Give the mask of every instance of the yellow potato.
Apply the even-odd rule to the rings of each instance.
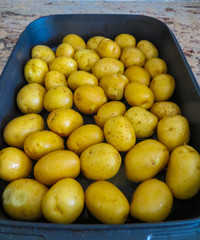
[[[63,39],[63,43],[67,43],[71,45],[74,49],[76,51],[80,49],[85,49],[86,47],[85,41],[79,36],[75,34],[70,34],[66,35]]]
[[[101,41],[100,42],[97,49],[97,52],[101,58],[110,58],[119,59],[119,58],[121,54],[121,50],[118,44],[114,41],[108,38],[106,38]]]
[[[32,159],[36,160],[40,158],[46,154],[53,151],[58,150],[64,149],[64,141],[60,136],[53,132],[45,130],[41,131],[38,131],[30,134],[26,139],[24,143],[24,150],[27,155]]]
[[[139,66],[132,66],[128,68],[127,68],[124,73],[124,75],[128,78],[129,82],[133,82],[135,81],[143,84],[147,86],[149,86],[150,80],[150,76],[148,72],[143,68]]]
[[[133,217],[145,222],[159,222],[163,221],[167,218],[171,211],[173,203],[173,197],[171,192],[167,185],[163,182],[157,179],[149,179],[140,184],[136,189],[133,195],[132,201],[130,207],[130,213]]]
[[[152,136],[154,133],[155,132],[158,121],[158,118],[147,110],[141,107],[131,107],[124,115],[131,123],[135,131],[136,137],[139,138],[146,138]]]
[[[84,85],[77,88],[74,93],[74,101],[75,105],[79,110],[81,112],[85,114],[92,114],[96,113],[100,106],[107,102],[107,98],[102,88],[98,86],[88,85]]]
[[[127,84],[128,84],[128,80],[127,77],[121,74],[113,74],[115,75],[111,75],[103,77],[100,79],[99,86],[102,87],[105,93],[108,98],[108,99],[113,100],[120,100],[122,99],[124,94],[124,90]]]
[[[2,199],[3,203],[3,207],[5,211],[11,218],[24,221],[31,221],[38,220],[43,217],[42,216],[42,201],[48,189],[47,187],[35,180],[31,179],[22,178],[14,181],[8,184],[4,190],[3,193]]]
[[[197,194],[200,189],[200,156],[198,152],[192,147],[187,145],[184,145],[179,147],[175,148],[171,154],[167,170],[166,177],[166,182],[171,190],[175,198],[182,199],[187,199],[191,198]]]
[[[32,58],[36,58],[44,60],[47,64],[48,64],[55,59],[55,54],[53,50],[49,47],[44,45],[37,45],[32,49],[31,54]]]
[[[158,140],[162,143],[171,151],[175,148],[184,144],[186,144],[189,142],[190,136],[190,129],[189,124],[186,118],[180,115],[175,115],[171,116],[167,116],[162,118],[159,122],[157,126],[157,136]]]
[[[122,62],[116,59],[112,58],[103,58],[101,59],[95,63],[92,69],[92,74],[93,74],[99,79],[103,77],[115,74],[123,74],[124,70],[124,66]]]
[[[61,180],[51,187],[45,196],[43,200],[42,207],[42,211],[45,218],[49,221],[55,223],[61,223],[68,224],[73,222],[78,218],[82,211],[84,206],[84,192],[81,185],[76,180],[69,178]]]
[[[31,173],[33,164],[29,157],[21,150],[16,148],[10,147],[6,147],[0,151],[0,178],[6,181],[10,182],[17,179],[27,177]]]
[[[43,109],[43,105],[44,97],[46,92],[45,88],[41,85],[37,83],[31,83],[26,85],[22,88],[21,88],[17,95],[17,105],[21,112],[25,114],[32,113],[40,113]]]
[[[50,90],[48,89],[59,86],[67,86],[67,82],[65,77],[64,74],[55,70],[51,70],[53,71],[49,71],[46,75],[44,81],[45,86],[46,90]]]
[[[126,111],[126,107],[122,102],[116,101],[111,101],[107,103],[106,103],[99,108],[96,115],[94,116],[95,122],[99,127],[103,128],[106,121],[108,119],[112,117],[119,116],[121,115],[122,116],[124,115]]]
[[[103,128],[105,138],[107,142],[114,146],[118,151],[123,151],[121,152],[127,151],[135,145],[136,138],[135,136],[135,132],[132,125],[131,124],[125,117],[121,116],[117,116],[117,117],[108,118],[104,125],[104,130]]]
[[[126,34],[125,33],[117,35],[114,41],[119,45],[121,49],[123,49],[127,47],[135,47],[136,43],[136,41],[135,37],[129,34]]]
[[[26,138],[33,132],[37,131],[44,130],[44,121],[42,117],[40,115],[36,114],[28,114],[15,118],[8,123],[5,128],[3,132],[3,136],[6,143],[10,146],[19,148],[23,148],[23,145]]]
[[[66,137],[70,135],[75,129],[83,125],[83,119],[81,115],[79,113],[72,109],[61,108],[53,111],[48,115],[47,122],[49,129],[54,132],[63,137]]]
[[[47,92],[44,98],[44,108],[49,112],[50,112],[56,109],[65,107],[66,108],[72,108],[73,102],[73,94],[71,90],[68,87],[64,86],[59,86],[51,88],[50,88]]]
[[[97,126],[93,124],[87,124],[76,129],[71,133],[67,140],[67,148],[75,153],[79,155],[87,148],[90,146],[104,141],[104,135],[102,129]]]
[[[151,78],[153,78],[157,75],[159,74],[163,74],[167,73],[167,65],[165,61],[159,58],[151,58],[147,60],[144,66],[144,69],[148,71],[150,75]]]
[[[87,43],[87,48],[90,49],[94,50],[96,53],[97,51],[98,46],[101,41],[102,40],[106,38],[102,36],[93,36],[95,37],[90,38]]]
[[[107,143],[99,143],[91,146],[85,149],[80,156],[81,170],[82,173],[86,178],[94,180],[104,180],[109,179],[115,176],[118,172],[120,168],[121,164],[121,157],[117,150],[111,145]]]
[[[149,41],[145,40],[142,40],[137,43],[137,48],[138,48],[142,51],[143,51],[147,60],[151,58],[157,58],[159,54],[158,55],[158,51],[156,47]]]
[[[51,152],[45,155],[37,161],[36,165],[34,167],[34,175],[35,179],[44,184],[48,186],[51,186],[60,180],[66,178],[74,178],[78,176],[80,172],[80,160],[78,156],[74,153],[70,151],[66,150],[59,150]]]
[[[169,152],[168,150],[163,144],[156,140],[152,139],[148,139],[138,143],[126,154],[125,159],[125,173],[128,179],[132,181],[139,182],[149,179],[153,177],[161,171],[167,165],[169,158]]]
[[[26,64],[24,70],[24,74],[25,78],[28,83],[38,83],[43,85],[44,84],[44,80],[45,76],[48,72],[49,70],[47,65],[46,62],[41,59],[33,58],[35,59],[30,59]]]
[[[124,194],[113,184],[109,182],[105,181],[97,181],[93,183],[86,189],[85,194],[85,201],[87,209],[88,209],[93,216],[101,222],[107,224],[123,224],[126,220],[127,217],[129,213],[129,203]]]
[[[67,43],[63,43],[59,45],[56,50],[56,57],[68,57],[73,58],[75,53],[75,51],[73,47],[71,47],[73,46]]]
[[[68,85],[73,91],[80,86],[85,85],[98,85],[98,79],[92,74],[88,72],[79,70],[80,71],[73,72],[68,78]]]
[[[142,107],[146,109],[149,109],[153,104],[154,100],[154,96],[150,88],[138,82],[131,82],[126,86],[124,95],[126,100],[130,106],[137,106]]]

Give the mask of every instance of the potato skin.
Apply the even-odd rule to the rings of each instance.
[[[75,53],[75,52],[74,48],[69,44],[67,43],[63,43],[59,45],[56,50],[56,57],[61,57],[61,56],[73,58]]]
[[[139,66],[131,66],[125,70],[124,75],[128,78],[129,82],[133,82],[135,81],[143,84],[147,86],[149,86],[150,80],[150,76],[148,72],[143,68]]]
[[[119,58],[121,54],[121,50],[118,44],[114,41],[108,38],[106,38],[101,41],[100,42],[97,49],[97,52],[101,58],[112,58],[119,59]]]
[[[49,47],[44,45],[37,45],[32,49],[31,54],[32,58],[37,58],[41,59],[47,63],[48,64],[55,59],[55,54],[53,50]]]
[[[167,65],[165,61],[163,59],[159,58],[151,58],[147,60],[144,65],[144,69],[148,71],[150,75],[151,78],[154,78],[156,75],[161,74],[166,74],[167,72]]]
[[[138,48],[142,51],[143,51],[147,60],[151,58],[158,58],[158,54],[159,56],[157,48],[149,41],[145,40],[142,40],[137,43],[137,48]]]
[[[129,34],[121,34],[117,35],[114,41],[119,45],[121,49],[123,49],[127,47],[135,47],[136,43],[136,41],[135,37]]]
[[[52,70],[50,71],[46,74],[44,82],[46,90],[48,91],[51,88],[59,86],[67,86],[67,82],[65,77],[62,73],[55,70]]]
[[[67,43],[71,45],[74,49],[76,51],[80,49],[84,49],[86,48],[86,44],[84,40],[79,36],[75,34],[70,34],[66,35],[63,39],[63,43]]]
[[[87,43],[87,48],[90,49],[95,50],[93,51],[97,52],[97,49],[100,42],[104,39],[106,38],[103,36],[95,36],[91,38],[90,38]]]

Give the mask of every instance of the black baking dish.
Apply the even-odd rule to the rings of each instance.
[[[80,35],[86,41],[91,37],[97,35],[102,35],[114,39],[119,33],[128,33],[134,35],[137,41],[144,39],[151,41],[158,48],[160,57],[165,60],[168,66],[168,73],[172,75],[176,81],[176,87],[173,99],[180,107],[184,116],[189,120],[191,131],[191,139],[189,144],[195,148],[200,152],[200,89],[196,80],[188,64],[176,39],[168,27],[160,21],[151,17],[135,15],[107,15],[103,14],[91,15],[55,15],[43,17],[29,24],[20,37],[4,69],[0,78],[0,129],[1,131],[0,144],[1,149],[6,146],[2,136],[3,129],[8,122],[15,117],[21,115],[16,105],[16,94],[19,90],[26,82],[24,78],[23,71],[25,64],[30,58],[30,52],[33,46],[40,44],[46,45],[54,49],[61,43],[63,38],[66,34],[73,33]],[[4,213],[1,202],[0,217],[0,238],[5,240],[10,239],[36,240],[51,239],[108,239],[146,239],[150,240],[167,239],[200,239],[200,193],[193,198],[186,201],[174,200],[174,204],[172,212],[165,222],[152,224],[143,223],[130,218],[127,221],[124,225],[111,225],[101,224],[89,215],[86,208],[76,222],[70,225],[52,224],[44,221],[38,222],[23,222],[12,220]],[[131,196],[136,184],[128,182],[123,175],[123,170],[122,168],[117,176],[110,180],[118,186],[125,194],[130,201]],[[90,182],[80,176],[79,179],[84,189]],[[4,181],[0,181],[0,194],[6,185]],[[164,172],[158,175],[158,178],[164,179]]]

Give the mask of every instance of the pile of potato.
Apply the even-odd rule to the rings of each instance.
[[[12,120],[6,125],[3,134],[4,139],[8,146],[0,151],[0,179],[10,182],[5,188],[2,196],[4,209],[11,218],[26,221],[39,220],[43,215],[49,222],[58,223],[72,223],[80,216],[85,204],[89,212],[102,223],[115,224],[121,224],[125,222],[129,214],[134,218],[147,222],[157,222],[165,220],[170,213],[173,203],[173,197],[180,199],[190,199],[200,190],[200,157],[198,152],[188,144],[190,137],[190,128],[187,119],[181,115],[181,110],[176,103],[169,101],[175,89],[175,79],[167,73],[167,64],[160,57],[157,49],[150,41],[142,40],[136,43],[136,39],[131,34],[119,34],[114,40],[100,36],[91,37],[86,43],[79,35],[69,34],[63,38],[63,42],[58,46],[55,52],[47,46],[39,45],[33,47],[30,60],[25,64],[24,73],[27,84],[18,92],[16,100],[19,108],[23,115]],[[124,164],[124,173],[129,180],[140,183],[134,193],[130,204],[125,195],[113,184],[107,181],[117,174],[122,164]],[[94,180],[85,191],[76,179],[80,172],[88,179]],[[156,175],[167,167],[165,182],[156,179]],[[93,117],[96,124],[84,124],[85,116]],[[46,121],[39,113],[44,109],[49,113]],[[121,152],[125,152],[125,159],[121,158]],[[156,133],[157,139],[151,138]],[[34,179],[28,178],[33,173]]]

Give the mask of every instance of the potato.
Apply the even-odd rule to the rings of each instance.
[[[66,137],[70,135],[75,129],[83,125],[83,119],[81,115],[79,113],[72,109],[61,108],[53,111],[48,115],[47,122],[49,129],[54,132],[63,137]]]
[[[67,140],[67,148],[75,153],[79,155],[87,148],[90,146],[104,141],[104,135],[102,129],[97,126],[93,124],[87,124],[76,129],[71,133]]]
[[[0,151],[0,178],[6,181],[10,182],[17,179],[27,177],[31,173],[33,164],[29,157],[21,150],[13,147],[6,147]]]
[[[126,86],[124,94],[126,100],[130,106],[137,106],[142,107],[146,109],[149,109],[153,104],[154,100],[154,96],[150,88],[138,82],[131,82]]]
[[[120,116],[123,116],[124,115],[126,111],[126,107],[122,102],[116,101],[111,101],[107,103],[106,103],[99,108],[96,115],[94,116],[95,122],[99,127],[103,128],[105,123],[107,119],[113,117],[122,115]]]
[[[190,129],[189,124],[186,118],[180,115],[175,115],[171,116],[167,116],[162,118],[159,122],[157,126],[157,136],[158,140],[162,143],[171,151],[175,148],[184,144],[186,144],[189,142],[190,136]]]
[[[77,51],[76,52],[74,56],[74,60],[75,59],[78,65],[78,69],[90,72],[92,69],[94,65],[100,58],[98,54],[94,51],[90,49],[81,49]]]
[[[65,107],[66,108],[72,108],[73,102],[73,94],[71,90],[68,87],[64,86],[59,86],[51,88],[46,92],[44,99],[44,108],[49,112],[50,112],[56,109]]]
[[[49,153],[40,158],[35,165],[34,170],[34,175],[35,179],[44,184],[48,186],[51,186],[60,180],[66,178],[74,178],[78,176],[80,172],[80,160],[78,156],[74,153],[70,151],[66,150],[58,150]]]
[[[68,57],[73,58],[75,53],[75,51],[73,47],[71,47],[73,46],[67,43],[63,43],[59,45],[56,50],[56,57]]]
[[[132,201],[130,207],[130,213],[133,217],[146,222],[159,222],[163,221],[167,218],[171,211],[173,203],[173,197],[171,192],[167,185],[163,182],[157,179],[149,179],[140,184],[136,189],[133,195]]]
[[[147,60],[151,58],[158,58],[158,54],[159,56],[157,48],[149,41],[147,40],[142,40],[137,43],[137,48],[139,48],[144,53]]]
[[[123,151],[121,152],[127,151],[135,145],[136,138],[135,136],[135,132],[131,124],[125,117],[121,116],[116,116],[118,117],[114,117],[110,118],[105,122],[103,132],[104,130],[104,135],[107,142],[114,146],[118,151]]]
[[[160,75],[156,75],[152,80],[150,84],[150,88],[152,91],[153,92],[155,101],[165,101],[169,99],[172,96],[175,89],[175,81],[173,77],[171,75],[167,74],[158,74]]]
[[[119,45],[121,49],[123,49],[127,47],[135,47],[136,43],[136,41],[135,37],[129,34],[124,34],[126,33],[117,35],[114,41]]]
[[[71,74],[71,73],[76,71],[77,69],[77,63],[73,58],[67,57],[58,57],[49,64],[49,69],[51,70],[55,70],[60,72],[64,74],[66,78],[67,77]]]
[[[99,79],[101,79],[103,77],[115,74],[123,74],[124,70],[124,66],[122,62],[116,59],[112,58],[103,58],[101,59],[95,63],[92,69],[92,74],[93,74]]]
[[[123,193],[113,184],[109,182],[105,181],[97,181],[93,183],[86,189],[85,194],[85,201],[87,209],[88,209],[93,216],[101,222],[107,224],[123,224],[126,220],[127,217],[129,213],[129,205],[128,201]]]
[[[80,71],[73,72],[73,73],[69,75],[68,80],[68,85],[73,91],[77,89],[79,86],[86,85],[98,85],[98,79],[92,74],[88,72],[79,70]]]
[[[176,103],[168,101],[163,101],[159,102],[155,102],[150,109],[150,112],[154,114],[159,120],[164,117],[167,116],[177,115],[181,115],[181,111],[179,107]]]
[[[143,84],[147,86],[149,86],[150,80],[150,76],[148,72],[143,68],[139,66],[132,66],[128,68],[127,68],[124,73],[124,75],[128,78],[129,82],[133,82],[135,81]]]
[[[43,119],[40,115],[36,114],[28,114],[15,118],[8,123],[5,128],[3,132],[4,141],[10,146],[19,148],[23,148],[23,145],[26,138],[33,132],[37,131],[44,130],[44,121]]]
[[[96,53],[97,51],[98,46],[101,41],[102,40],[106,38],[102,36],[93,36],[95,37],[90,38],[87,43],[87,48],[90,49],[94,50]]]
[[[97,49],[97,52],[101,58],[110,58],[119,59],[119,58],[121,54],[121,50],[118,44],[112,40],[108,38],[106,38],[101,41],[100,42]]]
[[[107,76],[101,78],[99,84],[103,89],[105,93],[108,98],[108,99],[113,100],[120,100],[122,99],[124,94],[124,90],[127,84],[128,84],[128,80],[127,77],[121,74],[116,74]]]
[[[139,49],[135,47],[127,47],[123,49],[121,55],[120,59],[124,65],[125,67],[126,68],[127,68],[134,65],[134,66],[138,66],[142,67],[144,65],[145,61],[145,56],[143,52]]]
[[[21,88],[17,95],[17,105],[21,112],[25,114],[32,113],[40,113],[43,109],[43,104],[44,98],[46,91],[44,87],[37,83],[31,83],[26,85],[22,88]]]
[[[44,80],[45,76],[49,70],[47,65],[46,62],[41,59],[33,58],[35,59],[30,59],[26,64],[24,70],[24,74],[25,78],[28,83],[38,83],[43,85],[44,84]]]
[[[128,179],[135,182],[139,182],[152,178],[162,170],[167,165],[169,158],[169,152],[168,150],[163,144],[156,140],[152,139],[148,139],[142,141],[138,143],[126,154],[125,159],[125,173]]]
[[[158,121],[158,118],[147,110],[141,107],[132,107],[128,109],[128,110],[124,115],[131,123],[135,131],[136,138],[146,138],[152,136],[154,133],[155,132]]]
[[[106,180],[111,178],[115,176],[119,170],[121,165],[121,157],[117,150],[111,145],[107,143],[99,143],[91,146],[85,149],[80,156],[81,170],[82,173],[86,178],[94,180]]]
[[[42,216],[42,201],[44,196],[48,190],[48,188],[42,184],[35,180],[31,179],[22,178],[14,181],[8,184],[4,190],[2,195],[3,207],[5,211],[11,218],[24,221],[31,221],[38,220],[43,217]]]
[[[34,58],[42,59],[44,61],[48,64],[55,59],[55,54],[53,50],[49,47],[44,45],[37,45],[34,47],[33,48],[31,52],[31,57]]]
[[[200,189],[200,156],[198,152],[192,147],[187,145],[184,145],[179,147],[175,148],[171,154],[167,170],[166,177],[166,182],[171,190],[175,198],[182,199],[187,199],[191,198],[197,194]]]
[[[48,89],[59,86],[66,86],[67,88],[67,82],[65,77],[64,74],[58,71],[54,70],[50,71],[46,74],[44,81],[45,86],[46,90],[50,90]]]
[[[84,193],[82,188],[80,184],[75,180],[70,178],[66,178],[61,180],[51,187],[45,196],[43,200],[42,207],[42,211],[44,215],[45,218],[49,221],[55,223],[63,223],[68,224],[73,222],[78,218],[82,211],[84,206]]]
[[[92,85],[84,85],[77,88],[74,93],[74,102],[79,111],[85,114],[92,114],[96,113],[100,106],[107,102],[107,98],[102,88],[98,86]]]
[[[74,49],[76,51],[80,49],[85,49],[86,47],[85,41],[79,36],[75,34],[70,34],[66,35],[63,39],[63,43],[67,43],[71,45]]]
[[[64,149],[64,141],[60,136],[53,132],[45,130],[41,131],[39,131],[31,133],[26,139],[24,143],[24,150],[25,152],[31,159],[36,160],[40,158],[46,154],[53,151],[58,150]]]
[[[167,66],[166,62],[162,59],[158,58],[152,58],[148,59],[144,65],[144,69],[148,71],[150,75],[151,78],[153,78],[157,75],[159,74],[163,74],[167,73]]]

